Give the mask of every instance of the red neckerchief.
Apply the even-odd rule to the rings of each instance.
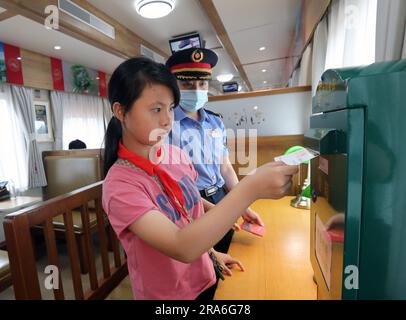
[[[169,197],[171,202],[179,213],[190,222],[190,220],[186,211],[184,208],[184,201],[182,189],[178,183],[165,171],[158,164],[154,164],[150,161],[143,158],[127,149],[120,140],[119,144],[118,157],[128,161],[137,167],[143,170],[150,176],[156,175],[161,182],[163,186],[165,191]],[[162,153],[161,147],[157,152],[157,156],[160,157]]]

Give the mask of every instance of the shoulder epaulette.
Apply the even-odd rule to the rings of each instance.
[[[223,115],[218,113],[216,113],[210,110],[206,109],[204,109],[206,113],[219,117],[219,118],[223,119]]]

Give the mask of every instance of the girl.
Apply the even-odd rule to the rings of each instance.
[[[297,172],[297,167],[286,166],[281,163],[271,163],[258,168],[255,173],[244,179],[215,207],[203,202],[195,185],[197,174],[187,157],[179,148],[162,144],[170,131],[173,120],[173,109],[179,102],[180,96],[175,77],[162,65],[145,58],[133,58],[122,63],[114,72],[109,83],[109,98],[114,116],[109,123],[106,135],[105,156],[106,177],[103,186],[103,207],[127,254],[129,273],[135,299],[182,299],[211,298],[216,280],[212,259],[217,260],[225,274],[230,275],[232,266],[237,265],[243,270],[241,263],[228,255],[213,251],[212,246],[220,240],[253,201],[259,198],[281,198],[290,189],[292,175]]]

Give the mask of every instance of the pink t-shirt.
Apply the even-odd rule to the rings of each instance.
[[[136,169],[120,161],[111,167],[103,184],[103,207],[113,228],[122,244],[127,256],[129,273],[135,299],[177,299],[181,300],[194,299],[203,291],[214,284],[216,280],[212,262],[207,252],[190,264],[182,263],[163,254],[146,243],[128,229],[130,225],[143,215],[152,210],[158,210],[181,229],[189,223],[176,210],[158,183],[144,172]],[[204,212],[203,204],[198,190],[195,185],[197,174],[193,166],[182,150],[174,146],[164,145],[164,161],[160,166],[165,170],[178,182],[182,189],[185,201],[185,209],[194,220],[201,216]]]

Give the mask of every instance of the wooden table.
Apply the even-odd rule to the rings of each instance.
[[[229,254],[242,262],[246,270],[245,272],[239,271],[238,267],[234,267],[232,277],[226,277],[225,281],[220,281],[215,296],[216,300],[238,299],[249,300],[276,300],[280,299],[287,300],[297,299],[312,300],[317,298],[317,288],[313,280],[313,272],[310,261],[310,211],[291,207],[290,204],[291,196],[280,200],[259,200],[251,206],[262,218],[266,226],[266,235],[261,238],[244,231],[235,232],[230,248]]]
[[[35,204],[41,201],[42,201],[42,197],[32,196],[17,196],[17,197],[6,200],[0,201],[0,246],[5,241],[3,227],[3,223],[4,217],[8,214],[12,213],[24,208]]]

